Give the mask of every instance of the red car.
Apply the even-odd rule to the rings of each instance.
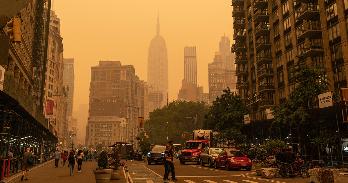
[[[215,160],[214,165],[215,168],[219,168],[223,167],[227,170],[236,169],[242,169],[242,168],[250,171],[252,167],[252,161],[245,155],[239,151],[235,149],[225,149],[225,150],[221,152]]]

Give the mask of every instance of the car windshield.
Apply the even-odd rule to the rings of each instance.
[[[161,146],[157,145],[153,147],[152,150],[153,153],[161,153],[165,151],[166,149],[166,147],[165,146]]]
[[[202,149],[202,143],[200,142],[187,142],[185,147],[187,148],[185,149]]]
[[[218,148],[210,148],[209,150],[209,154],[220,154],[223,150],[224,149]]]
[[[243,157],[244,155],[241,151],[233,150],[226,150],[227,154],[227,156],[232,157]]]

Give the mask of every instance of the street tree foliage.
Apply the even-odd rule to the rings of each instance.
[[[204,102],[200,102],[175,101],[166,106],[165,106],[150,113],[150,117],[145,123],[145,130],[149,137],[151,144],[165,144],[167,141],[167,135],[169,140],[171,140],[175,143],[182,143],[186,140],[192,138],[193,134],[193,130],[200,129],[204,128],[204,117],[208,111],[208,107]]]
[[[298,69],[292,82],[297,83],[294,91],[290,94],[289,99],[284,102],[280,105],[274,108],[274,114],[275,118],[272,127],[276,129],[270,129],[276,132],[279,131],[277,135],[279,137],[285,137],[286,133],[291,134],[290,138],[292,142],[297,142],[301,145],[307,143],[313,139],[318,139],[319,136],[326,136],[328,137],[323,139],[331,139],[333,133],[328,133],[328,129],[332,128],[333,124],[335,124],[335,118],[331,116],[334,112],[330,108],[326,109],[318,109],[318,95],[327,91],[328,91],[328,84],[323,76],[325,74],[319,69],[306,67]],[[283,129],[288,129],[285,133]]]
[[[151,145],[150,140],[146,133],[143,131],[138,135],[137,139],[139,146],[139,147],[142,153],[143,152],[145,154],[147,154],[151,149],[150,150]]]
[[[245,138],[241,133],[241,129],[243,126],[243,116],[247,113],[247,109],[242,100],[240,96],[232,92],[228,89],[224,90],[222,95],[216,98],[209,110],[208,114],[206,116],[206,123],[208,129],[212,129],[219,132],[219,139],[224,140],[235,143],[241,143]]]

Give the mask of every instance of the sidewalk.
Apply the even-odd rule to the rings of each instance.
[[[96,162],[94,161],[91,161],[87,162],[83,162],[82,167],[82,172],[80,173],[77,172],[77,165],[75,165],[75,169],[73,177],[69,175],[69,169],[67,165],[64,168],[60,165],[59,169],[54,167],[54,162],[52,162],[41,167],[31,170],[28,175],[29,179],[28,181],[24,181],[22,182],[29,183],[95,183],[95,179],[93,171],[94,170],[96,169]],[[119,180],[111,181],[110,182],[114,183],[118,182],[119,183],[123,183],[127,182],[124,180],[123,173],[121,169],[121,174],[123,179]],[[17,177],[16,180],[9,183],[15,183],[20,182],[20,175],[18,179]]]

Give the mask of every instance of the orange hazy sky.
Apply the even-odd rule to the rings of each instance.
[[[198,83],[204,87],[206,93],[208,90],[208,76],[207,65],[214,59],[214,54],[218,49],[218,44],[221,37],[225,34],[231,39],[232,33],[231,0],[53,0],[53,9],[61,20],[61,32],[64,44],[64,57],[67,58],[71,57],[75,58],[75,85],[74,110],[77,111],[80,104],[88,104],[90,73],[91,66],[97,65],[99,60],[116,60],[120,61],[124,64],[134,65],[138,76],[143,80],[147,80],[147,59],[148,49],[151,39],[156,35],[156,27],[157,11],[160,15],[161,34],[166,41],[168,53],[169,71],[169,94],[170,100],[176,99],[183,77],[183,52],[185,46],[197,46],[198,72]]]

